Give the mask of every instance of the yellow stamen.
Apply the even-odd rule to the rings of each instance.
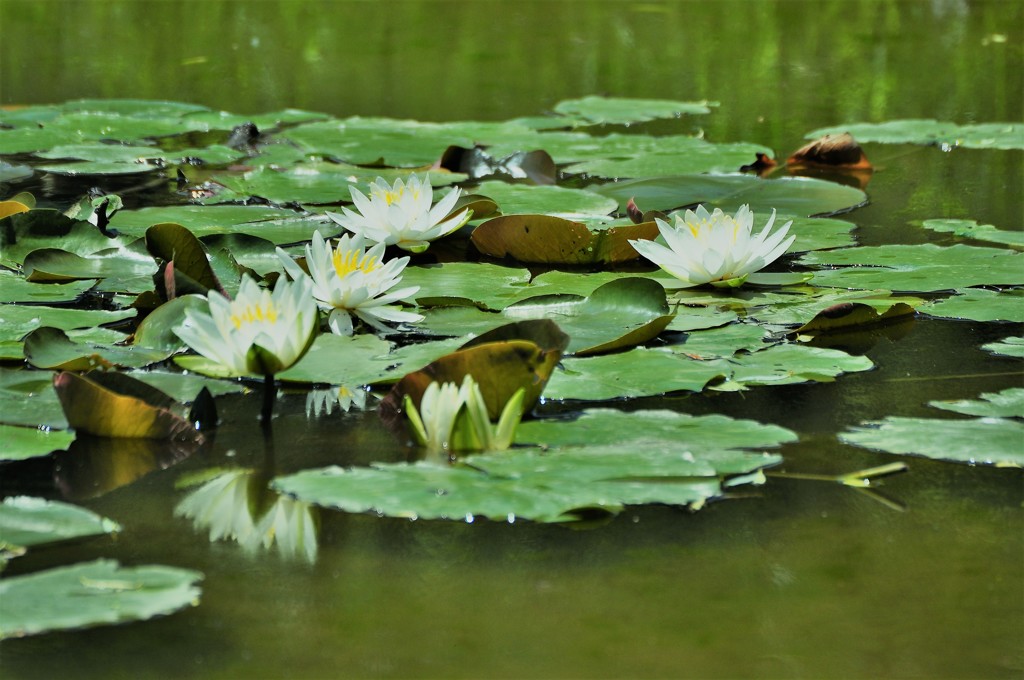
[[[379,267],[376,257],[371,257],[359,250],[352,250],[344,252],[338,250],[333,253],[332,259],[334,267],[339,277],[344,277],[353,272],[360,271],[369,274]]]
[[[278,315],[275,307],[272,303],[268,303],[265,307],[259,304],[253,305],[249,304],[241,311],[236,311],[230,318],[236,329],[241,329],[242,326],[260,322],[276,323]]]

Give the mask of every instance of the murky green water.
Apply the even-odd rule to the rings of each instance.
[[[626,512],[606,524],[578,530],[530,524],[416,522],[324,512],[315,565],[208,540],[172,512],[182,497],[174,482],[187,472],[221,464],[264,464],[263,441],[253,436],[257,398],[222,400],[223,425],[211,451],[82,503],[124,525],[118,537],[32,551],[9,566],[10,575],[102,556],[129,564],[162,563],[204,571],[202,606],[157,621],[7,641],[0,649],[3,677],[26,677],[1021,677],[1024,671],[1024,489],[1019,470],[976,468],[909,458],[910,473],[886,479],[884,500],[825,483],[774,479],[750,497],[713,504],[697,513],[657,507]],[[720,110],[700,121],[711,140],[763,142],[783,156],[800,145],[804,133],[822,125],[912,117],[969,122],[1022,120],[1023,9],[1012,2],[685,2],[78,2],[4,0],[0,6],[0,103],[39,103],[85,96],[168,98],[250,113],[293,106],[327,112],[435,119],[499,119],[536,114],[560,99],[589,93],[721,101]],[[749,418],[793,428],[802,441],[783,448],[786,471],[840,473],[895,459],[837,443],[835,434],[868,418],[925,415],[927,400],[963,398],[1022,384],[1021,362],[987,355],[979,345],[1021,332],[1021,326],[921,319],[866,350],[878,369],[828,383],[628,403]],[[1022,224],[1023,153],[867,145],[878,171],[867,189],[873,203],[851,214],[861,243],[944,241],[908,225],[908,220],[957,216],[1014,229]],[[275,429],[275,472],[384,459],[396,455],[393,441],[371,414],[334,416],[309,429],[302,394],[280,403]],[[0,469],[2,489],[58,497],[53,478],[90,485],[80,462],[48,459]]]

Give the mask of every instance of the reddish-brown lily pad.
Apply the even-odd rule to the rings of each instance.
[[[472,232],[472,242],[481,253],[497,258],[509,258],[526,263],[561,264],[614,264],[637,259],[638,254],[627,242],[632,239],[654,239],[659,234],[654,221],[593,230],[580,222],[547,215],[507,215],[494,218],[480,225]]]

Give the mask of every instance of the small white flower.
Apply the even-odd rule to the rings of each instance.
[[[760,234],[752,237],[753,215],[747,205],[742,206],[733,217],[716,208],[710,215],[702,204],[696,211],[686,210],[683,216],[676,214],[673,225],[657,219],[659,231],[667,246],[657,242],[646,240],[630,240],[635,250],[688,287],[709,283],[721,287],[735,287],[743,284],[752,273],[759,271],[785,253],[795,240],[795,236],[786,237],[792,221],[788,222],[774,233],[770,233],[775,220],[775,210]]]
[[[369,198],[353,186],[349,190],[357,212],[345,207],[342,214],[326,213],[330,218],[354,234],[361,235],[369,242],[394,245],[414,253],[424,252],[432,241],[443,237],[462,227],[471,218],[471,211],[466,209],[448,218],[461,193],[460,188],[453,189],[433,207],[433,192],[428,175],[422,182],[414,173],[405,182],[399,177],[392,186],[379,176],[371,185]]]
[[[185,323],[173,329],[175,333],[196,352],[226,367],[236,375],[273,375],[291,366],[305,354],[319,329],[319,316],[308,279],[292,282],[280,278],[272,293],[244,275],[234,301],[211,289],[207,298],[210,312],[187,309]]]
[[[504,406],[497,425],[491,423],[486,404],[479,386],[470,375],[465,375],[461,388],[452,383],[433,382],[425,389],[418,411],[408,394],[403,403],[417,442],[431,452],[483,451],[507,449],[513,442],[515,430],[521,419],[525,390],[521,387]]]
[[[391,290],[401,282],[401,273],[409,261],[408,257],[394,259],[385,263],[381,259],[385,246],[379,243],[366,250],[362,236],[342,236],[335,249],[316,231],[306,249],[306,263],[309,270],[309,275],[283,250],[278,247],[277,252],[288,274],[292,279],[312,281],[312,295],[323,310],[329,312],[328,323],[332,331],[339,335],[351,335],[353,331],[352,314],[384,333],[392,331],[382,321],[399,323],[420,321],[424,318],[418,314],[402,311],[395,303],[417,293],[419,286]]]

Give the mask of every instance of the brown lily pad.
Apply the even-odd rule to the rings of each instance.
[[[658,231],[655,221],[592,230],[583,223],[549,215],[507,215],[494,218],[478,226],[472,233],[472,242],[481,253],[496,258],[510,258],[523,263],[588,265],[593,264],[614,264],[634,260],[639,257],[628,241],[632,239],[652,239],[657,237]]]

